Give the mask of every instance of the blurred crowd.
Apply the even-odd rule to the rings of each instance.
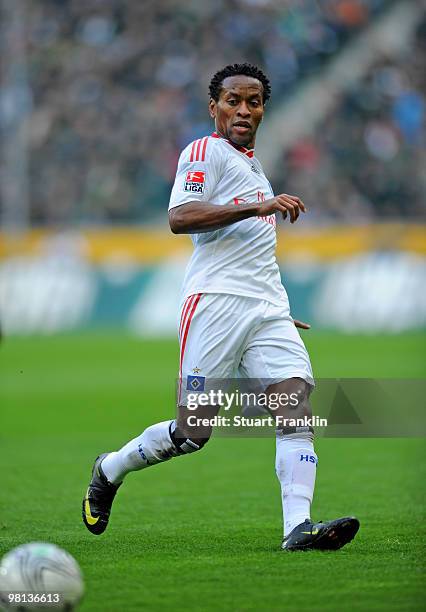
[[[2,66],[13,65],[16,47],[24,47],[26,82],[15,83],[11,69],[2,71],[0,78],[0,133],[10,138],[11,132],[24,124],[28,153],[30,214],[33,224],[149,222],[164,218],[179,153],[188,142],[213,130],[207,112],[207,89],[212,74],[228,63],[247,61],[259,64],[271,78],[274,104],[281,101],[305,77],[317,70],[392,0],[152,0],[35,0],[25,5],[23,30],[8,31],[8,45],[2,48]],[[283,158],[287,190],[303,194],[309,200],[321,193],[318,215],[335,216],[362,214],[377,216],[412,212],[418,205],[421,136],[418,128],[423,117],[424,98],[421,94],[425,70],[418,54],[403,59],[401,64],[379,62],[361,86],[336,104],[336,109],[313,138],[299,143]],[[0,165],[0,180],[6,171]]]
[[[363,80],[346,95],[337,100],[333,109],[311,137],[302,139],[284,154],[283,165],[275,178],[275,185],[283,191],[298,193],[310,206],[310,219],[314,222],[337,220],[353,222],[384,218],[389,219],[401,217],[424,218],[426,189],[426,128],[426,20],[418,28],[413,45],[396,62],[384,57],[378,60]]]

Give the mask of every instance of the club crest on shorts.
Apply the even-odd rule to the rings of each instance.
[[[205,377],[203,376],[198,376],[188,375],[187,378],[187,383],[186,390],[188,391],[197,392],[204,391],[205,387]]]
[[[204,191],[205,179],[205,171],[188,171],[186,175],[184,186],[184,191],[195,193],[200,193],[201,195]]]

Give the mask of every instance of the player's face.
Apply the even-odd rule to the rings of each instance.
[[[218,102],[210,100],[209,108],[210,114],[215,120],[217,131],[236,145],[252,148],[254,147],[256,132],[264,114],[263,93],[263,85],[258,79],[242,75],[224,78]]]

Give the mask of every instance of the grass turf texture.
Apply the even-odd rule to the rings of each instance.
[[[88,533],[80,521],[80,504],[96,453],[116,448],[154,422],[173,417],[173,380],[176,372],[177,352],[176,342],[142,342],[117,333],[5,340],[0,348],[1,489],[0,554],[23,542],[45,539],[66,548],[77,558],[85,574],[87,592],[81,607],[82,611],[185,610],[388,610],[418,610],[425,595],[423,579],[424,440],[414,439],[319,439],[316,446],[320,461],[312,516],[324,519],[355,513],[362,523],[356,540],[339,552],[284,553],[279,550],[282,529],[279,486],[274,473],[274,441],[267,439],[213,439],[201,453],[177,459],[130,476],[116,498],[109,530],[98,538]],[[424,377],[424,337],[418,335],[363,337],[308,332],[304,334],[317,376]]]

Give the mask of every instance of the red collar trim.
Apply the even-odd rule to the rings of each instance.
[[[210,135],[214,138],[219,138],[224,140],[227,142],[234,148],[248,157],[251,158],[254,156],[254,149],[248,149],[242,146],[240,146],[236,145],[229,140],[221,136],[216,132],[214,132]]]

